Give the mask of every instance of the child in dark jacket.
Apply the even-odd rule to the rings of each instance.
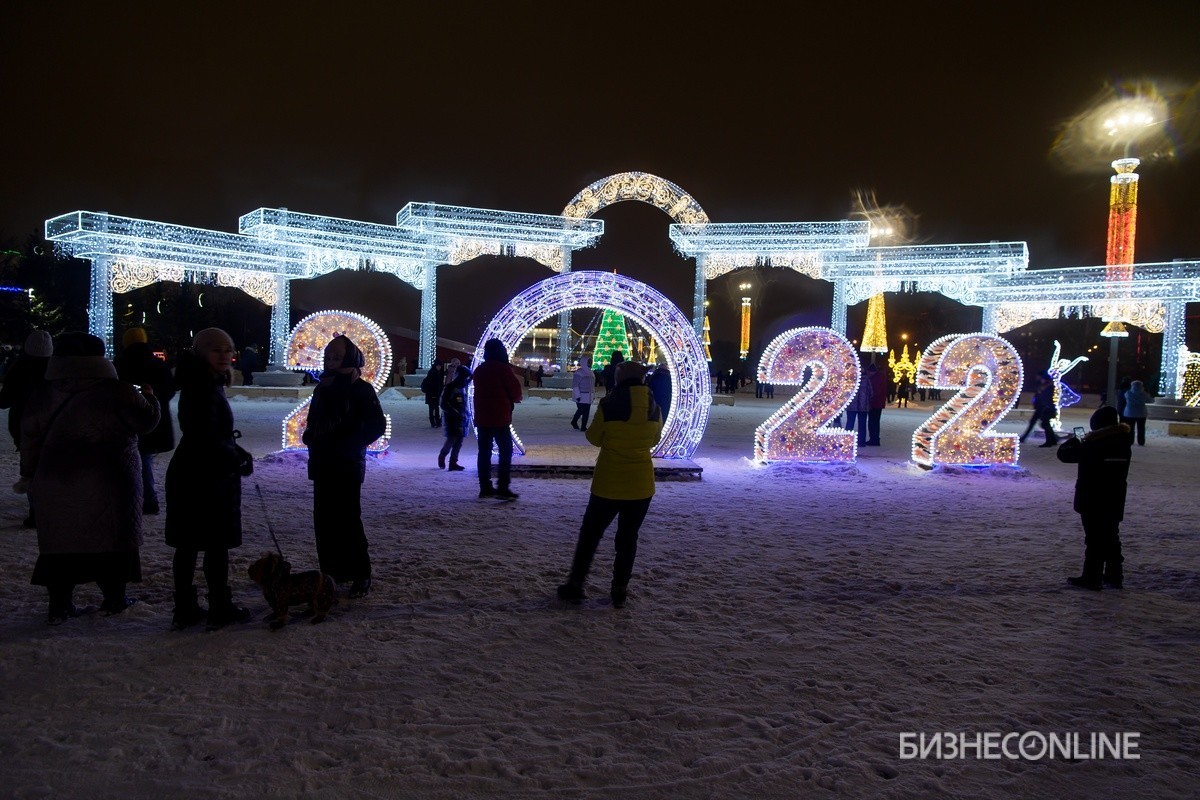
[[[1081,439],[1070,436],[1056,451],[1060,461],[1079,464],[1073,506],[1080,515],[1085,534],[1085,555],[1082,575],[1067,579],[1072,586],[1100,591],[1105,584],[1118,589],[1123,587],[1123,560],[1119,535],[1119,525],[1123,518],[1131,451],[1128,425],[1119,422],[1117,409],[1104,405],[1093,414],[1090,421],[1091,431]]]

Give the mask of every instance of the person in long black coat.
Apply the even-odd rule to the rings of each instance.
[[[347,336],[339,335],[327,345],[324,352],[324,371],[314,392],[302,438],[309,451],[308,474],[313,483],[313,520],[320,569],[339,583],[351,582],[350,597],[363,597],[371,590],[371,567],[366,536],[361,517],[361,488],[365,478],[367,447],[386,432],[386,420],[374,387],[360,377],[365,360],[361,351]]]
[[[27,336],[21,353],[6,371],[0,391],[0,409],[9,409],[8,428],[17,449],[21,448],[21,422],[27,405],[30,399],[45,380],[45,375],[53,349],[53,342],[49,333],[43,330],[34,330]],[[31,493],[29,499],[29,514],[23,522],[24,528],[36,528],[36,520]]]
[[[1079,464],[1073,502],[1074,510],[1080,515],[1085,534],[1085,554],[1082,575],[1068,578],[1070,585],[1099,591],[1105,584],[1118,589],[1123,587],[1123,560],[1119,531],[1126,501],[1127,479],[1131,458],[1131,445],[1128,425],[1120,423],[1117,410],[1111,406],[1104,406],[1094,412],[1090,420],[1091,431],[1081,439],[1071,436],[1057,449],[1057,456],[1060,461]]]
[[[175,377],[179,388],[178,413],[180,440],[167,469],[165,484],[167,507],[165,523],[166,544],[176,549],[173,559],[175,602],[172,630],[181,630],[207,618],[209,629],[249,620],[250,611],[233,603],[229,579],[229,550],[242,545],[240,456],[235,443],[233,414],[224,391],[231,381],[234,352],[233,340],[222,329],[208,328],[196,333],[191,351],[179,353]],[[204,551],[203,572],[208,589],[209,609],[199,606],[194,585],[197,556]]]
[[[441,413],[441,399],[444,388],[446,374],[443,362],[435,358],[421,385],[421,389],[425,397],[425,401],[428,407],[429,420],[432,427],[436,428],[441,426],[442,422]]]
[[[466,399],[466,390],[471,377],[471,372],[467,367],[458,365],[453,376],[447,373],[447,383],[442,394],[442,406],[445,429],[445,441],[439,453],[438,460],[438,468],[446,468],[446,458],[449,454],[449,471],[462,471],[466,469],[460,465],[458,459],[462,444],[468,429],[469,418]]]
[[[148,343],[145,330],[139,327],[126,330],[122,340],[124,346],[121,353],[114,361],[119,379],[140,386],[150,385],[163,410],[158,424],[152,431],[139,436],[138,446],[142,467],[143,501],[143,514],[158,514],[161,508],[155,485],[153,467],[155,456],[159,453],[171,452],[175,445],[175,432],[168,406],[176,391],[174,379],[166,362],[155,356]]]

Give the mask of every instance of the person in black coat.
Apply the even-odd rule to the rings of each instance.
[[[1085,554],[1082,575],[1067,579],[1072,586],[1099,591],[1105,584],[1118,589],[1123,587],[1123,560],[1118,526],[1123,519],[1131,454],[1128,425],[1119,422],[1118,410],[1110,406],[1104,406],[1094,412],[1090,420],[1091,431],[1081,439],[1071,436],[1057,449],[1057,456],[1061,462],[1078,464],[1078,475],[1075,487],[1073,508],[1080,515],[1085,534]]]
[[[611,394],[616,385],[616,371],[619,365],[625,360],[621,351],[613,351],[608,365],[603,368],[602,375],[606,395]]]
[[[139,436],[138,446],[142,465],[143,499],[143,514],[149,515],[158,514],[160,510],[159,498],[155,487],[153,465],[156,454],[172,451],[175,445],[175,432],[168,406],[175,393],[175,384],[170,368],[165,362],[154,355],[148,343],[145,330],[139,327],[127,330],[123,337],[123,351],[114,361],[119,379],[140,386],[151,386],[163,409],[159,423],[154,430]]]
[[[21,445],[21,423],[26,407],[37,388],[44,383],[45,375],[53,349],[53,339],[47,331],[34,330],[27,337],[21,353],[9,366],[0,389],[0,409],[9,409],[8,429],[18,451]],[[31,529],[36,527],[36,520],[33,508],[33,497],[29,495],[29,513],[23,522],[23,527]]]
[[[1033,401],[1033,408],[1029,423],[1025,431],[1019,436],[1019,441],[1023,443],[1036,425],[1040,424],[1045,435],[1045,442],[1038,447],[1055,447],[1058,443],[1058,437],[1052,426],[1052,421],[1057,415],[1057,408],[1054,401],[1054,382],[1048,371],[1042,371],[1038,377],[1038,384],[1034,392]]]
[[[659,364],[647,378],[646,382],[656,403],[660,407],[661,417],[664,421],[668,418],[671,402],[672,386],[672,377],[665,364]]]
[[[166,544],[176,550],[173,557],[174,599],[173,630],[181,630],[207,619],[210,630],[235,622],[247,622],[251,616],[248,609],[234,605],[229,584],[229,550],[241,546],[241,456],[235,444],[234,418],[224,390],[231,380],[234,343],[226,332],[215,327],[197,332],[191,350],[178,354],[175,377],[179,388],[178,413],[180,440],[167,469],[165,484],[167,506],[165,524]],[[208,589],[209,609],[199,606],[193,584],[197,558],[204,551],[203,572]]]
[[[441,406],[444,413],[445,441],[439,453],[438,460],[438,468],[446,468],[446,455],[450,457],[448,471],[462,471],[466,469],[458,463],[459,453],[468,428],[469,419],[466,400],[466,390],[471,377],[471,372],[466,366],[457,365],[455,375],[446,374],[448,382],[444,389],[441,401]]]
[[[365,478],[367,447],[386,432],[386,420],[374,387],[360,377],[365,360],[361,351],[348,337],[339,334],[326,347],[324,353],[324,371],[313,394],[302,439],[309,451],[308,474],[313,483],[313,521],[320,569],[339,583],[351,582],[350,597],[364,597],[371,589],[371,567],[366,536],[361,517],[361,488]]]
[[[446,372],[442,360],[435,359],[423,380],[420,387],[424,395],[428,410],[430,425],[434,428],[440,427],[442,423],[440,408],[442,394],[444,389]]]

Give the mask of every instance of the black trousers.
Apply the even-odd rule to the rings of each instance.
[[[1119,534],[1119,522],[1108,516],[1080,514],[1085,534],[1085,554],[1082,578],[1090,582],[1099,582],[1102,578],[1119,584],[1123,578],[1123,559]]]
[[[223,548],[212,548],[204,551],[203,572],[210,597],[221,597],[223,589],[228,586],[229,580],[228,574],[229,564],[228,550]],[[175,550],[172,563],[176,603],[182,597],[192,597],[191,593],[197,564],[198,550],[180,547]]]
[[[371,577],[371,569],[367,540],[361,517],[361,483],[356,471],[346,476],[314,478],[313,521],[319,565],[321,570],[340,583]]]
[[[582,420],[581,428],[586,430],[590,415],[591,403],[576,402],[577,409],[572,419],[573,424],[578,423]]]
[[[498,452],[498,460],[496,489],[507,490],[510,486],[510,475],[513,446],[510,426],[497,426],[495,427],[477,427],[478,439],[477,470],[481,488],[491,486],[491,453],[494,445]]]
[[[877,446],[880,444],[880,427],[882,408],[871,408],[868,412],[868,443]]]
[[[1129,417],[1122,417],[1121,421],[1129,425],[1131,430],[1130,433],[1130,440],[1131,444],[1136,441],[1137,444],[1144,446],[1145,442],[1146,417],[1135,418]]]
[[[847,416],[845,430],[850,431],[855,430],[855,424],[857,420],[858,435],[857,440],[859,445],[865,444],[868,438],[867,430],[868,418],[868,412],[864,411],[855,411],[854,409],[848,408],[846,412]]]
[[[605,531],[615,517],[618,523],[615,540],[615,557],[613,565],[612,587],[625,587],[630,580],[636,555],[639,531],[648,511],[652,498],[629,500],[606,499],[592,493],[585,511],[568,580],[570,584],[582,586],[590,569],[598,545]]]

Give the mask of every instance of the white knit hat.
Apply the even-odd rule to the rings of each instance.
[[[53,353],[53,341],[51,336],[47,331],[41,330],[34,330],[27,337],[24,344],[24,352],[30,356],[41,357],[50,357]]]

